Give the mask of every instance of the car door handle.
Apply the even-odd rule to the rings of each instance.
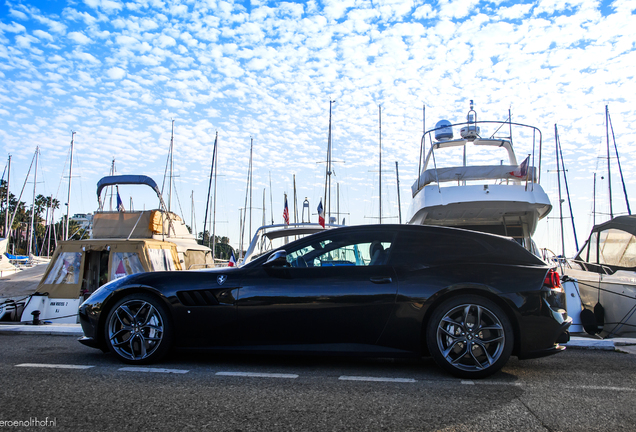
[[[377,284],[383,284],[392,283],[392,278],[390,277],[372,277],[371,276],[370,281]]]

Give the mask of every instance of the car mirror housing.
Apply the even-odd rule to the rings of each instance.
[[[271,254],[267,260],[263,265],[263,267],[289,267],[290,265],[287,260],[287,254],[285,250],[280,250]]]

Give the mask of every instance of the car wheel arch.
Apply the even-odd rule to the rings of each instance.
[[[437,293],[429,299],[430,302],[426,308],[426,311],[422,319],[421,336],[421,347],[423,355],[427,356],[430,355],[427,346],[427,333],[426,328],[431,316],[437,307],[451,298],[464,295],[475,295],[483,297],[493,302],[503,310],[511,324],[513,331],[514,342],[512,354],[516,356],[520,351],[520,330],[518,320],[511,306],[503,299],[485,286],[479,287],[472,284],[470,287],[466,286],[458,286],[450,287]]]
[[[101,349],[103,350],[107,349],[104,331],[107,318],[110,311],[115,304],[121,299],[129,295],[137,293],[147,294],[153,296],[163,303],[166,308],[170,322],[170,324],[174,326],[174,320],[172,313],[171,305],[167,298],[152,286],[137,285],[139,286],[126,286],[122,287],[109,296],[106,301],[100,314],[99,321],[97,325],[97,339]]]

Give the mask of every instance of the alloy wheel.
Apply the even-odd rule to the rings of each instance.
[[[164,337],[164,320],[157,308],[147,301],[134,299],[121,304],[111,313],[108,328],[109,343],[115,352],[123,358],[132,361],[143,361],[152,355],[159,347]]]
[[[484,370],[493,365],[501,357],[505,344],[505,334],[503,326],[497,315],[484,306],[477,304],[463,304],[453,308],[446,313],[439,322],[436,333],[439,351],[448,364],[460,370],[468,372],[475,372]]]

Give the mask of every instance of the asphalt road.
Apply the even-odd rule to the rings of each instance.
[[[159,364],[137,370],[118,362],[114,357],[81,345],[73,337],[0,335],[0,429],[28,430],[24,427],[8,427],[6,421],[55,420],[55,426],[41,426],[32,429],[120,431],[146,430],[281,431],[334,431],[349,430],[424,431],[431,430],[454,431],[632,431],[636,429],[636,355],[605,351],[573,350],[547,358],[523,361],[512,358],[501,372],[485,380],[465,381],[446,375],[429,359],[409,360],[242,355],[176,354]]]

